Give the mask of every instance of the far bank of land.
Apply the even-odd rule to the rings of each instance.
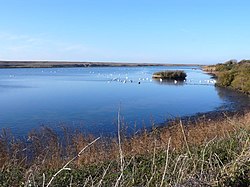
[[[0,61],[0,68],[50,68],[69,67],[131,67],[150,66],[201,66],[197,64],[173,64],[153,63],[140,63],[112,62],[95,62],[67,61]]]

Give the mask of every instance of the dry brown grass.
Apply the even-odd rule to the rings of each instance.
[[[201,119],[194,122],[183,125],[181,121],[172,122],[169,126],[160,128],[155,128],[149,131],[145,130],[141,133],[128,138],[124,135],[121,135],[121,144],[124,156],[128,157],[139,155],[151,154],[154,150],[159,151],[165,150],[169,140],[171,137],[171,144],[170,149],[174,149],[176,150],[186,148],[187,144],[190,146],[195,146],[203,144],[214,138],[228,137],[231,133],[243,128],[249,130],[250,128],[250,112],[240,116],[235,115],[230,117],[226,116],[216,120],[205,119]],[[28,141],[26,142],[14,139],[9,132],[3,130],[0,139],[0,168],[4,167],[11,162],[15,162],[21,165],[32,165],[41,166],[47,169],[60,167],[64,161],[72,157],[90,142],[94,140],[95,136],[89,135],[87,136],[80,132],[70,133],[64,128],[64,133],[63,137],[59,137],[56,133],[49,128],[42,128],[38,130],[31,132],[28,137]],[[96,143],[85,151],[86,154],[82,155],[75,164],[78,165],[104,162],[108,160],[113,160],[119,157],[119,146],[117,138],[106,138],[102,137],[101,140]]]
[[[250,113],[246,113],[245,115],[241,116],[237,116],[237,115],[229,117],[225,115],[222,119],[218,119],[213,121],[209,119],[201,119],[196,122],[189,123],[184,126],[181,121],[177,122],[174,122],[167,127],[161,128],[157,128],[152,131],[148,132],[146,130],[141,134],[128,139],[124,143],[124,149],[126,154],[135,155],[142,154],[151,153],[155,146],[159,150],[164,150],[170,137],[171,139],[171,149],[181,149],[186,146],[185,137],[187,142],[191,146],[200,145],[207,142],[216,137],[217,138],[225,137],[230,135],[230,133],[234,132],[242,128],[249,130],[250,128]]]
[[[165,179],[165,175],[171,176],[173,180],[173,184],[180,184],[186,180],[185,173],[189,173],[190,177],[196,175],[197,171],[194,169],[199,166],[200,177],[204,176],[203,169],[206,166],[211,164],[212,172],[216,172],[220,166],[220,174],[227,178],[232,174],[238,172],[238,168],[242,168],[249,159],[249,150],[243,146],[249,146],[249,142],[243,142],[241,146],[243,150],[234,162],[221,166],[216,155],[212,155],[209,161],[205,161],[205,153],[208,145],[217,140],[226,139],[230,139],[231,135],[243,129],[248,132],[250,131],[250,111],[242,115],[228,116],[224,115],[221,119],[214,120],[206,119],[201,119],[183,124],[179,121],[172,122],[169,126],[160,128],[153,128],[151,131],[145,130],[141,133],[128,138],[124,134],[120,133],[120,138],[107,138],[103,137],[92,145],[88,146],[96,137],[89,135],[87,136],[79,132],[71,133],[64,128],[62,136],[58,136],[55,132],[48,128],[44,128],[31,132],[28,137],[28,141],[18,140],[12,137],[10,132],[3,130],[0,139],[0,171],[5,172],[11,171],[16,167],[24,174],[16,174],[22,178],[16,180],[29,181],[32,176],[41,175],[41,172],[59,169],[73,158],[77,158],[72,160],[71,167],[75,169],[95,165],[105,166],[103,177],[108,171],[110,164],[106,167],[105,163],[115,163],[115,168],[111,172],[119,174],[119,182],[117,178],[116,183],[120,185],[122,181],[126,181],[126,176],[122,171],[131,166],[133,176],[141,172],[135,168],[140,166],[141,162],[136,163],[135,159],[141,157],[150,158],[149,162],[151,163],[150,175],[143,179],[149,186],[157,181],[162,185],[166,183]],[[163,153],[165,160],[159,172],[157,169],[157,163],[156,158]],[[205,146],[202,150],[203,154],[201,158],[191,152],[193,147],[198,147]],[[75,157],[85,146],[84,153]],[[176,153],[185,151],[178,156],[174,157]],[[219,181],[213,181],[216,185]],[[187,171],[192,167],[192,171]],[[156,175],[160,172],[161,176]],[[213,163],[215,159],[217,163]],[[173,171],[169,171],[171,167]],[[218,178],[219,174],[214,178]],[[201,179],[208,181],[208,179]]]

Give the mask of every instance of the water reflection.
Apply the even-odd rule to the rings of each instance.
[[[169,85],[173,86],[171,85],[176,86],[184,86],[184,85],[186,82],[186,80],[182,81],[173,80],[165,79],[153,78],[153,82],[161,85]]]
[[[235,111],[240,110],[249,109],[250,107],[250,97],[245,94],[237,92],[233,90],[227,88],[215,87],[219,97],[224,101],[223,107],[226,109],[233,110]]]

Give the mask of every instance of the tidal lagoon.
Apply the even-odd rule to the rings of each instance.
[[[65,126],[71,129],[80,129],[93,134],[103,134],[108,135],[116,132],[116,124],[118,111],[119,109],[124,123],[127,127],[127,131],[131,133],[145,127],[150,128],[153,122],[156,126],[176,117],[190,116],[202,113],[213,112],[227,110],[238,110],[250,105],[250,97],[233,91],[215,87],[215,80],[209,75],[203,72],[200,67],[192,66],[157,66],[155,67],[92,67],[86,68],[82,67],[70,68],[28,68],[0,69],[0,128],[6,128],[11,130],[13,134],[20,135],[26,135],[30,130],[35,129],[43,125],[53,128],[60,126]],[[185,81],[160,81],[151,78],[154,72],[166,70],[181,70],[185,72],[187,76]]]

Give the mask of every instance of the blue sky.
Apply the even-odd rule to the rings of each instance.
[[[0,60],[58,60],[91,61],[134,62],[186,63],[214,63],[223,62],[230,59],[250,59],[250,0],[244,0],[132,0],[0,0]]]

